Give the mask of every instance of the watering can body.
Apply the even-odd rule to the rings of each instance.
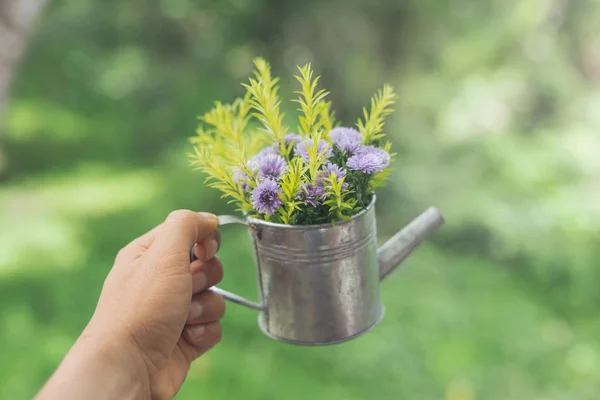
[[[236,223],[248,226],[254,251],[259,297],[259,302],[253,302],[216,287],[210,289],[222,295],[228,300],[259,311],[259,326],[264,333],[277,340],[298,345],[327,345],[343,342],[361,335],[376,325],[383,317],[384,309],[380,295],[380,282],[391,272],[430,234],[444,222],[438,210],[432,207],[422,214],[378,249],[375,213],[375,197],[369,206],[351,219],[331,224],[300,226],[277,224],[258,219],[220,216],[221,225]]]

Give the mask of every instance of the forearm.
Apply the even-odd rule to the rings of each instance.
[[[147,370],[141,359],[136,359],[134,353],[127,351],[126,346],[116,340],[108,342],[97,342],[82,335],[65,358],[57,370],[38,395],[35,400],[78,399],[94,400],[125,399],[139,400],[150,398],[150,394]]]

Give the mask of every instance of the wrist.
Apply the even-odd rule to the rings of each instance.
[[[88,362],[90,368],[96,368],[107,375],[107,379],[114,383],[115,389],[123,390],[132,395],[127,397],[123,396],[124,392],[118,398],[130,398],[141,399],[149,398],[150,388],[150,381],[148,367],[142,354],[127,335],[120,336],[112,332],[86,332],[87,328],[77,342],[75,348],[79,358],[83,358],[84,362]]]
[[[86,330],[77,341],[39,396],[38,400],[47,400],[61,398],[84,398],[92,400],[118,399],[150,399],[149,377],[148,370],[143,358],[132,345],[122,338],[96,335]],[[44,392],[52,394],[44,397]]]

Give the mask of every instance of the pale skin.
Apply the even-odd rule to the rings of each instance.
[[[108,399],[172,399],[179,390],[185,379],[192,361],[201,356],[221,340],[221,329],[219,321],[223,316],[225,307],[223,298],[207,289],[219,282],[223,275],[222,265],[215,255],[219,247],[218,219],[212,214],[180,210],[171,213],[163,223],[129,244],[118,253],[113,267],[106,279],[94,314],[83,332],[56,371],[37,396],[36,400],[73,399],[101,400]],[[189,252],[194,247],[197,260],[190,263]]]

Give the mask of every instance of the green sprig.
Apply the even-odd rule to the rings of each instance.
[[[317,87],[320,77],[313,78],[313,72],[309,63],[304,66],[299,68],[300,75],[295,76],[301,86],[301,90],[294,92],[300,96],[293,101],[300,104],[300,110],[302,114],[299,118],[299,126],[298,131],[304,137],[311,138],[326,126],[331,124],[329,116],[330,103],[325,102],[324,99],[329,93],[323,89],[317,90]]]
[[[341,219],[348,219],[352,210],[355,208],[357,199],[348,197],[354,192],[351,190],[343,190],[344,183],[346,177],[342,177],[341,179],[337,179],[336,175],[333,173],[329,176],[323,178],[327,186],[326,195],[326,199],[322,204],[329,206],[329,216],[332,220]]]
[[[363,144],[371,145],[386,135],[383,134],[384,118],[389,115],[394,111],[391,107],[395,102],[397,98],[392,87],[388,85],[384,85],[383,89],[377,92],[371,99],[371,107],[370,112],[365,108],[363,108],[364,121],[359,118],[357,125],[358,129],[363,135]]]
[[[243,84],[250,96],[250,105],[255,111],[252,115],[260,121],[263,126],[261,129],[271,137],[272,141],[278,144],[282,152],[286,151],[284,138],[287,130],[283,125],[284,113],[280,112],[280,102],[278,94],[278,78],[272,78],[270,66],[263,58],[257,58],[254,62],[256,67],[255,74],[256,79],[250,78],[248,84]]]

